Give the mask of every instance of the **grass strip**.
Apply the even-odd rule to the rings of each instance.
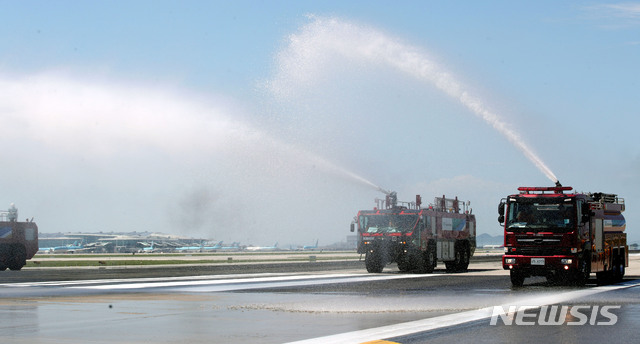
[[[248,263],[271,262],[309,262],[310,258],[296,258],[292,259],[263,259],[259,260],[237,259],[227,260],[229,259],[213,259],[191,260],[151,260],[147,259],[143,260],[84,260],[80,259],[70,260],[33,260],[27,261],[26,267],[88,267],[119,266],[143,266],[166,265],[184,265],[188,264],[192,265],[205,264],[229,264]],[[353,260],[353,257],[317,257],[315,261],[330,260]]]

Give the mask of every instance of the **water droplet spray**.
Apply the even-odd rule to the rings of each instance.
[[[310,16],[312,21],[297,33],[290,36],[288,46],[278,55],[279,73],[270,83],[269,87],[276,96],[287,97],[299,87],[313,83],[315,78],[321,78],[324,67],[329,60],[328,56],[338,55],[345,59],[378,64],[395,69],[419,80],[431,83],[446,94],[457,100],[473,114],[488,123],[519,150],[548,178],[555,184],[558,180],[553,172],[521,137],[518,133],[494,112],[477,96],[471,93],[469,89],[455,78],[452,74],[436,63],[421,49],[403,42],[398,39],[372,28],[332,18]]]

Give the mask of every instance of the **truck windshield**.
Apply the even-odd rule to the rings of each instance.
[[[507,222],[507,228],[512,231],[523,231],[528,230],[539,231],[543,230],[558,231],[570,231],[574,226],[576,217],[575,208],[572,203],[561,200],[554,199],[552,200],[520,200],[509,203],[509,208]]]
[[[370,233],[404,233],[413,231],[419,218],[417,214],[405,215],[397,215],[384,214],[380,215],[362,215],[359,217],[360,227],[363,232]]]

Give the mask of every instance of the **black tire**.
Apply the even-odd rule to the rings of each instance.
[[[463,249],[459,246],[457,246],[454,250],[454,267],[457,272],[463,263]]]
[[[409,254],[405,254],[398,259],[397,265],[400,271],[402,272],[406,272],[411,270],[411,258]]]
[[[434,271],[436,264],[436,259],[435,246],[429,246],[426,252],[424,252],[423,267],[425,273],[431,273]]]
[[[584,286],[590,278],[591,266],[591,256],[588,252],[584,252],[582,260],[581,258],[580,263],[578,270],[576,273],[574,281],[577,286]]]
[[[624,260],[622,254],[618,253],[614,258],[612,276],[612,282],[615,283],[622,281],[623,277],[625,273]]]
[[[432,273],[435,267],[435,255],[433,251],[429,245],[426,251],[422,252],[419,256],[419,258],[415,272],[420,273]]]
[[[12,256],[11,247],[7,244],[1,244],[0,247],[0,271],[4,271],[7,269],[10,262]]]
[[[523,286],[524,280],[525,278],[523,274],[519,272],[511,270],[510,272],[510,276],[511,282],[513,287],[519,287]]]
[[[461,260],[457,268],[458,271],[462,272],[466,272],[468,269],[469,264],[470,260],[470,251],[469,249],[466,245],[462,247],[461,252]]]
[[[382,261],[382,257],[379,251],[377,250],[372,250],[374,251],[369,251],[366,253],[365,262],[366,267],[368,272],[371,273],[380,273],[383,271],[384,265]]]
[[[454,250],[454,260],[452,261],[445,261],[445,263],[446,271],[450,273],[457,272],[459,269],[462,263],[462,254],[459,246],[456,245],[455,249]]]
[[[20,270],[26,263],[26,250],[24,246],[20,245],[17,245],[12,247],[12,255],[7,265],[10,270],[16,271]]]

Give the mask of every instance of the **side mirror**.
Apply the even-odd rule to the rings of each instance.
[[[498,222],[501,224],[503,224],[505,220],[505,216],[504,215],[500,215],[498,218]]]
[[[498,214],[502,216],[504,216],[505,210],[505,203],[501,201],[498,206]]]
[[[589,221],[591,216],[592,216],[592,212],[588,203],[584,203],[583,202],[581,211],[582,213],[582,217],[581,222],[587,222]]]
[[[350,226],[350,231],[353,232],[355,231],[355,223],[352,222]]]

